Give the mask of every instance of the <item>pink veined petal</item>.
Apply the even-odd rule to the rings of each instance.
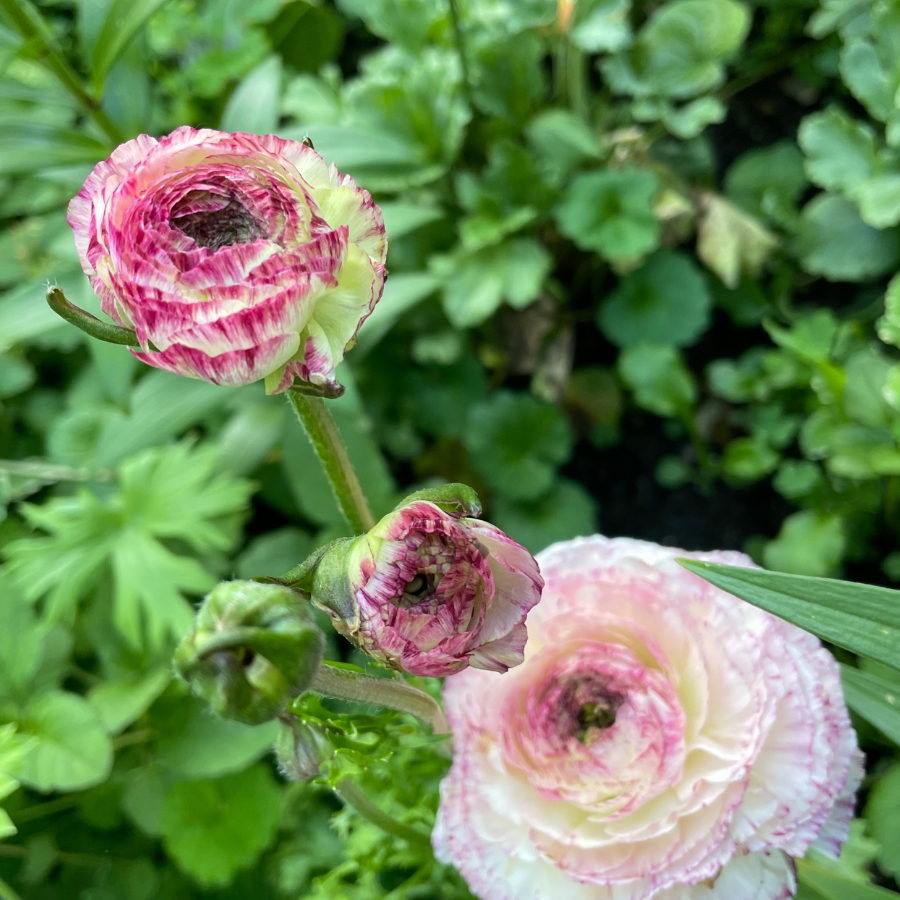
[[[679,886],[664,890],[654,895],[654,900],[786,900],[793,897],[797,886],[795,865],[789,856],[780,850],[765,850],[751,853],[739,853],[726,863],[713,879],[697,884]]]
[[[212,322],[194,325],[172,334],[172,343],[201,351],[211,357],[235,350],[246,350],[262,346],[271,340],[293,333],[298,335],[310,315],[312,305],[311,284],[298,284],[295,288],[286,290],[277,295],[254,306],[226,315]],[[279,362],[271,367],[276,368]]]
[[[511,630],[504,636],[481,645],[470,651],[469,656],[470,663],[473,667],[489,671],[503,673],[523,662],[524,656],[524,650],[527,638],[527,630],[524,622],[513,626]]]
[[[248,384],[261,379],[280,365],[296,351],[299,340],[297,334],[288,334],[273,338],[259,346],[248,349],[231,351],[212,357],[199,350],[175,344],[161,352],[141,352],[131,351],[135,357],[152,366],[181,375],[203,379],[219,385],[232,386]]]
[[[148,155],[151,150],[157,146],[157,140],[145,134],[141,134],[117,147],[108,159],[97,164],[80,191],[69,203],[67,214],[67,222],[73,230],[76,245],[84,272],[91,277],[97,273],[88,260],[88,245],[90,240],[92,221],[94,217],[94,198],[110,179],[122,179],[135,163]]]
[[[332,228],[344,223],[349,226],[349,241],[358,246],[377,262],[384,263],[387,253],[387,238],[382,214],[369,193],[358,189],[351,179],[350,184],[343,184],[334,187],[314,189],[311,194],[319,207],[320,213]]]

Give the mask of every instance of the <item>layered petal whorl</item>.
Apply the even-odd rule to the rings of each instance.
[[[134,328],[143,351],[134,354],[152,366],[222,384],[244,384],[266,377],[271,390],[285,390],[297,378],[318,385],[336,385],[334,370],[383,292],[387,244],[382,215],[370,196],[306,145],[268,135],[231,134],[183,127],[159,140],[143,135],[119,147],[108,160],[98,164],[68,208],[68,217],[85,272],[91,279],[104,311],[121,325]]]
[[[386,664],[418,675],[439,677],[457,672],[470,665],[502,673],[522,661],[526,635],[524,617],[540,599],[542,583],[537,564],[531,554],[489,523],[447,513],[431,502],[420,500],[406,504],[381,520],[371,531],[355,540],[349,555],[349,587],[357,613],[353,622],[337,621],[336,625],[363,649]]]
[[[555,545],[538,556],[545,582],[542,602],[529,614],[525,662],[502,678],[470,669],[446,681],[443,700],[454,732],[454,763],[442,789],[442,802],[433,839],[438,858],[456,865],[482,900],[775,900],[792,896],[796,885],[791,857],[801,856],[811,844],[834,854],[847,837],[855,792],[861,780],[861,758],[842,696],[837,664],[816,638],[709,585],[674,563],[678,555],[752,566],[748,558],[736,553],[685,553],[634,540],[594,537]]]

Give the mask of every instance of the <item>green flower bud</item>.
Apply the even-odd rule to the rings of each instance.
[[[197,615],[194,629],[177,648],[174,661],[178,674],[188,682],[194,694],[207,701],[219,715],[252,725],[271,720],[280,714],[291,700],[308,687],[321,662],[325,642],[301,597],[289,588],[249,581],[234,581],[218,584],[204,601]]]
[[[276,756],[280,769],[286,778],[292,781],[309,781],[319,774],[322,763],[334,753],[333,748],[321,730],[292,715],[287,715],[280,718],[275,747]]]

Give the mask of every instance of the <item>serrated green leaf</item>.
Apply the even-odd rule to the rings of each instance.
[[[885,342],[900,347],[900,274],[893,277],[889,283],[884,298],[885,311],[883,316],[879,319],[877,324],[879,337]]]
[[[570,39],[575,46],[588,53],[609,52],[619,51],[630,45],[632,38],[629,16],[631,9],[631,0],[601,0],[588,8],[587,14],[576,24],[571,33]]]
[[[111,742],[97,713],[83,697],[64,691],[51,691],[34,697],[26,707],[18,723],[20,733],[34,739],[28,751],[14,768],[15,777],[29,786],[42,792],[79,790],[100,783],[106,779],[112,767],[113,755]]]
[[[471,252],[461,251],[451,256],[433,258],[432,272],[443,282],[443,306],[448,318],[456,328],[466,328],[481,324],[495,312],[504,301],[516,308],[524,308],[536,299],[551,266],[551,258],[546,249],[534,239],[518,238]]]
[[[623,262],[636,259],[654,250],[658,246],[660,227],[654,213],[654,203],[660,188],[658,180],[652,172],[635,168],[600,170],[579,175],[572,180],[555,212],[555,217],[561,231],[584,250],[595,250],[608,259]]]
[[[802,154],[793,142],[783,141],[764,148],[751,150],[739,157],[726,173],[725,188],[727,196],[751,214],[765,217],[781,223],[790,222],[796,215],[795,205],[807,184]]]
[[[534,499],[547,492],[553,484],[556,466],[568,459],[572,448],[572,433],[567,421],[556,408],[527,394],[498,391],[486,401],[471,409],[465,439],[472,463],[492,487],[509,498],[520,500]]]
[[[763,555],[766,567],[782,572],[811,576],[825,576],[834,573],[844,557],[847,542],[845,521],[839,516],[811,510],[806,510],[792,514],[785,519],[777,536],[766,544]]]
[[[853,119],[836,107],[831,107],[826,110],[806,117],[801,124],[798,134],[798,140],[806,156],[806,171],[811,181],[828,190],[840,192],[851,191],[873,175],[876,164],[876,142],[874,130],[865,123]]]
[[[704,277],[690,257],[676,251],[662,250],[653,255],[641,268],[627,274],[601,307],[598,316],[598,325],[609,340],[622,348],[640,344],[668,344],[681,347],[693,344],[708,327],[713,303]]]
[[[280,819],[283,801],[282,794],[268,769],[262,766],[257,767],[212,781],[181,782],[174,785],[164,799],[161,819],[162,839],[168,853],[180,868],[204,886],[224,886],[230,883],[238,871],[252,864],[273,839]]]
[[[874,674],[844,665],[841,667],[844,696],[848,706],[881,731],[900,746],[900,686],[895,682],[888,681]]]
[[[823,578],[778,573],[682,559],[683,566],[718,587],[845,649],[900,668],[900,592],[884,588]]]

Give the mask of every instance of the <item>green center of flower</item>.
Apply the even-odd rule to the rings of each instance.
[[[209,248],[215,251],[224,246],[255,241],[266,236],[266,231],[245,206],[233,198],[223,205],[215,204],[218,208],[196,211],[181,216],[173,215],[170,224],[191,238],[200,246]]]
[[[613,695],[597,702],[585,703],[578,712],[577,720],[579,727],[579,740],[584,741],[591,729],[606,730],[615,724],[617,711],[624,701],[622,695]]]
[[[414,606],[428,599],[434,592],[442,575],[435,573],[419,573],[409,582],[405,586],[403,592],[395,601],[397,606],[404,609]]]

